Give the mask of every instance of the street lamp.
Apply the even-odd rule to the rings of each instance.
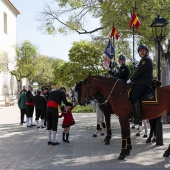
[[[159,14],[158,16],[153,22],[150,26],[151,28],[152,26],[152,33],[155,38],[154,39],[156,43],[157,41],[158,47],[158,55],[157,70],[157,77],[159,81],[161,80],[160,71],[160,54],[161,50],[160,49],[160,45],[161,41],[165,38],[166,25],[168,24],[167,20],[165,18],[161,18]],[[155,30],[155,35],[154,33]]]
[[[161,79],[160,68],[160,54],[161,50],[160,49],[161,45],[160,45],[162,40],[165,38],[166,25],[168,24],[167,20],[165,18],[161,18],[159,14],[158,16],[153,22],[150,26],[151,28],[152,26],[152,33],[155,38],[154,37],[155,42],[157,42],[158,47],[158,51],[157,68],[157,78],[160,82]],[[163,144],[163,139],[162,126],[162,122],[161,117],[159,117],[155,119],[156,123],[156,145],[158,145],[162,146]],[[154,33],[155,30],[155,35]]]

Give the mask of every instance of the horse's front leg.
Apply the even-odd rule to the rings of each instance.
[[[104,140],[105,144],[105,145],[109,145],[110,143],[110,141],[112,134],[110,122],[110,119],[111,115],[107,113],[104,113],[105,119],[107,130],[107,134]]]
[[[118,158],[120,160],[124,160],[125,157],[130,154],[130,152],[132,149],[131,142],[130,133],[130,129],[129,120],[127,119],[128,120],[123,120],[119,119],[121,128],[122,140],[122,147],[121,152]]]

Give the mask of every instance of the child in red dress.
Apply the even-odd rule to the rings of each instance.
[[[65,105],[64,105],[62,106],[61,107],[61,112],[62,112],[60,116],[59,114],[59,118],[64,117],[62,124],[63,132],[63,139],[62,137],[63,142],[65,142],[69,143],[69,139],[68,141],[69,136],[70,126],[74,125],[75,123],[74,119],[72,115],[72,111],[71,113],[72,109],[77,105],[69,107]],[[66,135],[66,139],[65,137]]]

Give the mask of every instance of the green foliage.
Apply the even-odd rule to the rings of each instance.
[[[79,41],[81,42],[74,42],[72,47],[69,52],[69,56],[70,62],[61,62],[55,69],[55,77],[64,85],[68,87],[72,87],[73,86],[78,82],[85,79],[89,73],[90,72],[93,74],[100,74],[102,70],[100,67],[101,59],[101,54],[100,50],[96,47],[94,43],[83,41]]]
[[[25,41],[18,46],[17,45],[16,52],[17,56],[16,59],[17,63],[14,70],[11,71],[11,74],[15,75],[18,81],[22,80],[22,78],[28,78],[32,75],[35,74],[36,63],[34,58],[37,54],[37,52],[36,47],[31,44],[31,42],[27,41]]]
[[[6,72],[8,69],[8,65],[9,61],[8,58],[8,54],[6,52],[2,52],[1,54],[0,52],[0,74],[1,72],[1,71]]]
[[[111,31],[112,26],[114,24],[117,30],[120,35],[119,41],[116,41],[116,52],[118,56],[120,52],[117,52],[122,50],[124,54],[130,57],[131,53],[130,43],[128,38],[132,38],[132,29],[129,28],[129,24],[131,19],[131,15],[133,12],[134,3],[136,2],[136,8],[135,10],[140,21],[141,25],[135,32],[135,40],[136,40],[135,44],[146,43],[151,51],[151,47],[155,47],[154,41],[152,33],[152,29],[149,26],[159,13],[161,17],[165,17],[168,20],[170,20],[169,10],[170,6],[169,0],[142,0],[138,1],[130,0],[102,0],[104,1],[99,0],[95,1],[87,0],[86,1],[78,0],[73,1],[71,0],[56,0],[56,7],[61,7],[56,10],[51,9],[55,4],[49,5],[45,10],[40,17],[43,25],[43,23],[51,23],[50,27],[55,27],[55,30],[57,30],[64,34],[69,33],[72,31],[76,32],[80,34],[85,34],[89,33],[91,34],[98,31],[98,35],[105,37],[106,36],[108,37]],[[93,20],[94,18],[101,22],[97,29],[95,26],[93,28]],[[170,27],[167,28],[167,34],[170,34]],[[46,26],[42,26],[43,29],[46,29]],[[89,23],[91,27],[89,31]],[[55,24],[57,21],[57,28]]]
[[[94,112],[93,107],[91,105],[83,106],[78,105],[71,111],[74,113],[84,113],[82,112],[87,113]]]

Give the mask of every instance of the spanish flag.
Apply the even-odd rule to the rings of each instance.
[[[113,36],[115,36],[118,41],[119,35],[115,27],[113,26],[111,34],[110,33],[110,38]]]
[[[133,24],[137,30],[140,25],[141,24],[135,12],[134,12],[131,19],[129,26],[131,28]]]

